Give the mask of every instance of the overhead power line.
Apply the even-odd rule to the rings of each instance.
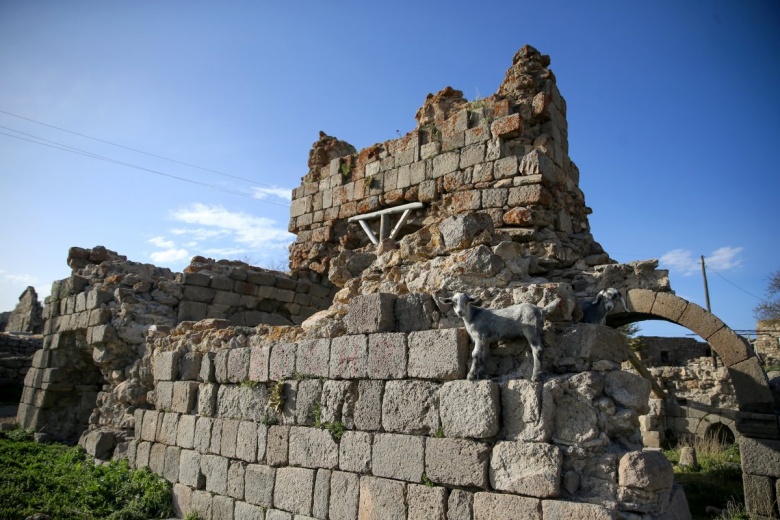
[[[17,135],[9,134],[5,132],[0,132],[0,135],[4,135],[14,138],[76,154],[140,170],[181,181],[236,195],[245,197],[275,205],[285,207],[291,206],[286,203],[278,202],[268,199],[263,199],[247,193],[174,175],[103,156],[73,147],[38,137],[32,136],[35,139],[31,139]],[[11,130],[21,134],[30,136],[30,134]],[[0,128],[8,128],[1,125]]]
[[[711,268],[710,269],[711,271],[728,283],[739,290],[750,296],[759,300],[760,301],[764,301],[765,299],[757,296],[740,287],[734,283],[730,281],[723,276],[717,271]]]
[[[223,176],[247,182],[268,188],[275,188],[277,187],[216,170],[185,162],[123,145],[70,130],[2,110],[0,112],[1,113],[8,115],[67,133],[131,151],[143,154],[197,169]]]

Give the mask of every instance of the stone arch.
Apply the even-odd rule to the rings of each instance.
[[[762,368],[754,351],[747,341],[738,335],[716,316],[694,303],[667,292],[657,292],[645,289],[630,289],[626,295],[626,305],[629,312],[619,312],[607,316],[607,325],[614,327],[646,320],[662,320],[677,324],[690,330],[702,337],[720,357],[727,368],[734,387],[740,412],[759,414],[774,414],[775,408],[774,398],[769,386],[766,374]]]
[[[735,428],[734,421],[725,418],[716,414],[709,414],[700,420],[695,432],[698,437],[706,438],[707,437],[714,437],[722,441],[726,444],[732,444],[739,436]]]

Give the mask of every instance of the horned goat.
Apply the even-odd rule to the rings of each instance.
[[[544,318],[550,314],[560,302],[558,298],[543,308],[529,303],[523,303],[496,310],[487,309],[477,306],[478,301],[465,293],[456,293],[450,298],[438,298],[441,303],[452,304],[457,316],[463,319],[467,332],[474,342],[468,379],[472,380],[484,376],[489,345],[498,341],[526,338],[531,348],[534,363],[531,381],[538,381],[540,369],[540,357],[543,349],[542,336]]]
[[[600,291],[597,295],[595,300],[581,303],[581,309],[583,314],[580,321],[584,323],[589,323],[602,325],[606,325],[606,317],[609,312],[614,309],[618,301],[622,303],[624,309],[628,312],[625,301],[619,290],[614,288],[609,288]]]

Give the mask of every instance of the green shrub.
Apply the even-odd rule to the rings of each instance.
[[[96,465],[86,456],[81,448],[73,448],[57,444],[43,445],[27,441],[4,439],[0,441],[0,467],[4,468],[0,473],[0,518],[11,520],[22,519],[35,513],[44,513],[59,520],[77,519],[82,520],[102,519],[117,520],[146,520],[154,518],[166,518],[172,515],[170,484],[152,473],[147,469],[132,471],[125,461],[113,461],[104,465]]]

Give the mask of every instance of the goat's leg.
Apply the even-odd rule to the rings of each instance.
[[[540,330],[533,329],[535,330],[528,330],[524,331],[532,352],[533,360],[533,368],[531,381],[535,382],[538,381],[541,364],[541,355],[543,348]]]
[[[471,380],[478,379],[481,375],[482,370],[480,365],[484,362],[484,343],[479,339],[474,339],[474,348],[471,354],[471,366],[468,374],[467,379]]]

